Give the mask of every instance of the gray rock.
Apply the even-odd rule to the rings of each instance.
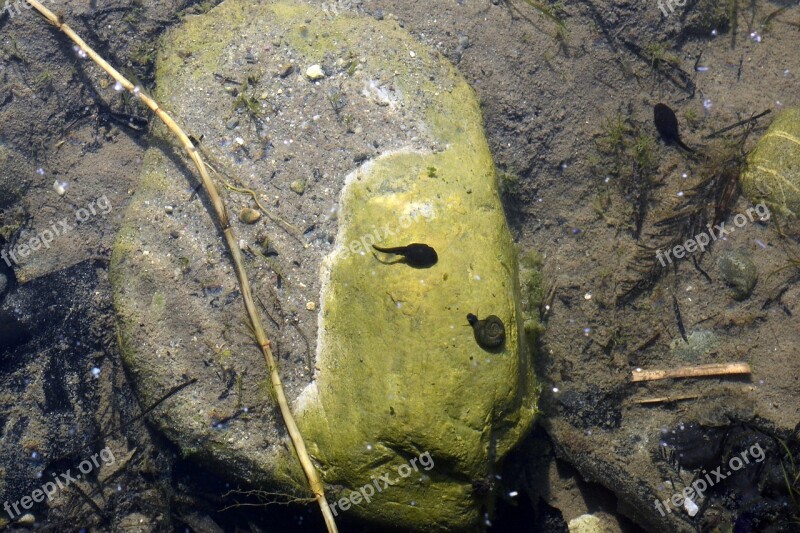
[[[733,296],[738,302],[747,299],[752,292],[756,284],[758,277],[757,269],[748,252],[741,250],[734,250],[723,253],[718,262],[720,275],[724,282],[733,289]]]

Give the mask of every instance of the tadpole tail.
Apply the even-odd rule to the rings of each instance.
[[[401,253],[405,251],[405,247],[397,247],[383,248],[373,244],[373,248],[378,251],[385,253],[389,253],[396,254]]]
[[[694,153],[696,151],[695,150],[687,145],[682,141],[679,139],[677,139],[676,142],[681,148],[690,153]]]

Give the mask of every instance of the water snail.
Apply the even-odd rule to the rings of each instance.
[[[505,327],[501,319],[493,314],[480,321],[475,315],[470,313],[467,316],[468,323],[472,326],[475,338],[478,344],[482,347],[489,350],[496,349],[503,345],[505,338]]]

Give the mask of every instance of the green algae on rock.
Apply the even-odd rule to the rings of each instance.
[[[473,91],[448,62],[419,44],[394,22],[329,14],[297,3],[257,4],[228,0],[204,16],[193,17],[168,35],[157,63],[158,100],[204,136],[203,147],[219,167],[262,196],[275,195],[274,213],[299,227],[315,220],[307,247],[273,227],[270,240],[279,250],[287,286],[273,290],[272,269],[254,252],[246,260],[257,293],[270,304],[270,291],[281,291],[272,305],[294,312],[319,297],[321,308],[311,325],[317,332],[313,378],[302,365],[303,344],[293,328],[272,327],[269,333],[278,349],[287,394],[294,402],[297,421],[338,514],[346,512],[375,523],[416,530],[458,530],[478,525],[484,496],[476,494],[471,481],[492,475],[508,451],[522,439],[534,420],[538,390],[523,329],[516,255],[497,191],[494,168],[482,128],[482,117]],[[199,456],[229,475],[269,489],[303,494],[305,481],[285,443],[286,437],[267,390],[264,362],[242,323],[244,312],[219,234],[166,146],[147,151],[142,179],[130,204],[113,255],[112,276],[125,360],[145,404],[190,375],[199,383],[170,399],[153,422],[187,454]],[[438,252],[438,263],[427,269],[383,263],[372,253],[371,244],[388,247],[425,242]],[[466,314],[500,316],[507,330],[503,349],[489,353],[476,344]],[[249,108],[231,131],[234,94],[243,89],[257,95],[263,109]],[[232,221],[245,250],[255,250],[263,240],[256,227]],[[393,483],[353,506],[351,495],[387,474]],[[289,187],[296,176],[314,176],[314,183],[301,197]],[[327,76],[311,82],[303,73],[311,65],[321,65]],[[225,193],[230,211],[244,207],[249,198]],[[277,63],[298,65],[285,76],[271,75]],[[353,153],[370,157],[358,168]],[[429,470],[412,460],[430,457]],[[246,79],[248,88],[232,83]]]
[[[747,165],[741,176],[741,182],[744,193],[751,202],[756,203],[764,202],[773,210],[785,216],[796,217],[800,216],[800,108],[792,108],[784,111],[775,119],[768,130],[748,156]]]

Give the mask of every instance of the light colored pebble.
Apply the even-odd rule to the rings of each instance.
[[[291,182],[290,187],[291,190],[299,195],[303,195],[306,189],[306,184],[305,180],[299,179],[300,180],[295,180]]]
[[[35,516],[33,514],[29,513],[22,516],[17,520],[17,524],[25,526],[32,526],[35,524],[36,520]]]
[[[56,180],[53,185],[53,188],[56,193],[60,196],[64,196],[66,192],[67,187],[67,183],[65,182],[60,182]]]
[[[307,78],[313,81],[321,79],[325,77],[325,74],[320,65],[316,64],[307,68],[306,73],[305,72]]]
[[[239,219],[242,223],[249,224],[253,224],[260,220],[261,216],[260,211],[253,209],[248,207],[241,210],[239,214]]]

